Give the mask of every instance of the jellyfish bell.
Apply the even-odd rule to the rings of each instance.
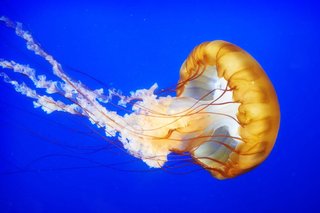
[[[103,129],[107,137],[116,137],[128,153],[140,159],[151,167],[157,168],[164,167],[170,153],[191,156],[194,162],[210,172],[215,178],[222,179],[235,177],[257,166],[269,155],[275,142],[279,126],[280,118],[279,107],[276,94],[270,81],[260,65],[246,52],[233,44],[223,41],[206,42],[196,47],[182,65],[176,91],[176,96],[160,96],[156,93],[157,83],[148,89],[142,89],[132,92],[129,96],[125,96],[115,90],[109,90],[107,95],[103,89],[91,90],[82,83],[71,78],[65,73],[61,65],[49,54],[40,47],[29,32],[23,30],[21,24],[17,24],[5,17],[1,17],[0,21],[10,28],[14,29],[17,35],[26,41],[27,48],[44,59],[52,66],[53,74],[58,77],[58,81],[49,80],[43,75],[37,75],[35,70],[29,66],[20,64],[10,60],[0,59],[0,65],[3,69],[19,73],[29,78],[35,89],[10,77],[8,72],[0,72],[0,75],[6,83],[11,84],[17,92],[34,100],[34,105],[49,114],[56,111],[60,111],[88,118],[92,124]],[[123,115],[116,111],[112,111],[110,106],[114,97],[118,97],[118,104],[124,107],[130,107],[130,111]],[[45,90],[44,95],[37,93],[39,89]],[[61,95],[59,99],[51,94]]]
[[[195,48],[182,66],[180,73],[180,80],[178,85],[177,94],[178,97],[190,97],[202,101],[209,101],[210,103],[206,109],[207,112],[212,112],[212,115],[208,115],[209,119],[208,126],[203,132],[200,128],[200,135],[213,136],[211,138],[193,146],[190,152],[196,162],[211,172],[212,175],[220,179],[231,178],[250,170],[260,164],[270,153],[274,145],[278,132],[280,121],[280,111],[276,93],[269,78],[257,61],[246,52],[240,48],[230,43],[223,41],[214,41],[204,43]],[[216,88],[221,89],[207,95]]]

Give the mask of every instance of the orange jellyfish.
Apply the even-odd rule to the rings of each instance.
[[[40,108],[49,114],[56,111],[60,111],[82,116],[89,119],[93,124],[104,130],[107,136],[116,137],[129,154],[142,160],[151,167],[158,168],[163,167],[167,160],[167,156],[171,153],[191,156],[194,162],[210,172],[215,178],[222,179],[235,177],[252,169],[260,164],[271,152],[277,136],[280,120],[280,112],[276,94],[271,82],[261,67],[250,55],[240,48],[230,43],[223,41],[206,42],[196,47],[183,64],[180,71],[180,79],[176,87],[177,96],[160,96],[155,91],[157,84],[148,89],[143,89],[132,92],[129,96],[125,96],[115,90],[109,89],[107,95],[103,89],[91,90],[80,82],[70,78],[53,56],[44,51],[27,31],[23,30],[21,24],[17,24],[2,16],[0,20],[9,27],[14,29],[17,35],[26,41],[27,48],[47,61],[52,67],[53,72],[60,80],[56,81],[48,80],[45,75],[37,75],[35,70],[29,66],[20,64],[10,60],[0,59],[0,66],[5,70],[10,70],[28,77],[34,85],[35,89],[10,77],[7,72],[0,72],[0,76],[18,92],[34,100],[34,106]],[[121,100],[117,104],[131,109],[128,113],[121,115],[116,111],[111,111],[107,106],[112,103],[113,96]],[[38,94],[37,89],[45,89],[45,94]],[[53,94],[58,94],[62,98],[58,99]]]

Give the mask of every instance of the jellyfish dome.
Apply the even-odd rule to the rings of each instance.
[[[205,118],[207,125],[202,128],[197,129],[197,133],[201,139],[190,144],[196,144],[189,150],[195,161],[211,172],[212,175],[220,179],[234,177],[247,171],[259,165],[270,153],[274,145],[278,132],[280,120],[280,115],[279,106],[276,93],[269,79],[257,61],[242,49],[230,43],[223,41],[215,41],[204,43],[195,48],[182,66],[180,73],[181,77],[177,91],[177,96],[191,98],[200,101],[196,103],[206,106],[204,110],[208,113]]]
[[[32,99],[35,107],[40,108],[48,113],[59,111],[82,116],[90,120],[92,124],[104,130],[107,136],[117,139],[127,151],[131,155],[140,159],[151,167],[160,168],[164,166],[170,153],[190,156],[195,164],[199,165],[218,179],[223,179],[235,177],[256,167],[265,160],[273,148],[278,132],[280,120],[280,112],[276,93],[268,77],[257,61],[242,49],[230,43],[223,41],[215,41],[202,43],[193,50],[184,62],[180,70],[180,77],[176,89],[176,96],[161,96],[155,92],[157,88],[157,83],[148,89],[142,89],[132,92],[129,96],[125,96],[113,89],[104,90],[100,89],[92,90],[80,82],[69,77],[63,70],[62,66],[49,54],[42,49],[29,32],[23,30],[21,24],[16,23],[5,17],[1,17],[0,21],[10,28],[14,29],[17,35],[26,41],[27,48],[47,61],[52,67],[53,74],[59,77],[58,81],[48,80],[45,75],[37,75],[36,70],[27,65],[23,65],[11,60],[0,59],[0,66],[3,70],[0,75],[6,83],[11,84],[17,92]],[[122,107],[129,107],[130,111],[123,115],[108,108],[115,96],[119,100],[118,105]],[[10,71],[27,76],[35,88],[33,88],[10,77]],[[38,94],[39,89],[45,90],[45,94]],[[58,94],[60,98],[56,99],[52,94]]]

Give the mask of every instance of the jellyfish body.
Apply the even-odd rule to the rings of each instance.
[[[270,81],[258,63],[247,53],[235,45],[222,41],[206,42],[196,47],[183,64],[180,71],[180,79],[177,85],[177,97],[159,96],[155,93],[156,84],[149,89],[138,90],[129,96],[125,96],[109,88],[107,96],[102,89],[92,90],[81,83],[72,79],[66,75],[61,66],[52,56],[44,51],[34,40],[31,34],[23,30],[20,24],[15,23],[5,17],[1,17],[0,21],[9,27],[15,29],[16,34],[26,41],[28,49],[43,58],[52,66],[53,72],[61,81],[55,81],[47,80],[45,75],[37,75],[35,70],[26,65],[7,60],[0,59],[0,67],[27,76],[32,82],[36,89],[30,87],[13,79],[5,72],[0,73],[5,82],[11,84],[16,91],[34,100],[34,107],[40,107],[47,113],[61,111],[86,117],[96,126],[103,129],[108,137],[116,137],[130,154],[142,160],[151,167],[159,168],[163,166],[167,160],[167,156],[171,153],[190,155],[194,161],[218,179],[231,178],[250,170],[261,163],[269,154],[274,144],[278,132],[280,115],[276,94]],[[122,106],[130,106],[131,112],[121,116],[115,111],[108,110],[107,106],[115,96],[121,100],[117,103]],[[45,90],[46,95],[41,95],[36,91],[40,88]],[[51,94],[59,94],[61,99],[55,100]]]
[[[216,115],[212,117],[212,132],[214,141],[205,142],[193,148],[190,152],[195,160],[201,165],[210,171],[216,177],[220,179],[234,177],[247,171],[259,165],[270,153],[274,145],[278,132],[280,120],[280,113],[279,106],[276,94],[271,82],[261,67],[256,60],[240,48],[230,43],[223,41],[213,41],[204,43],[195,48],[183,65],[180,72],[181,77],[177,92],[178,97],[192,97],[198,100],[208,99],[213,101],[213,106],[216,101],[215,98],[227,98],[223,102],[233,106],[224,106],[223,111],[232,118],[236,118],[237,122],[228,121],[228,119],[221,119]],[[214,90],[220,84],[224,86],[227,85],[225,93],[218,97],[218,95],[204,96]],[[215,112],[214,108],[207,107],[211,112]]]

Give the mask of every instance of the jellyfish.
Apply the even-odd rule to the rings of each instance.
[[[31,34],[23,29],[21,23],[16,23],[5,17],[1,17],[0,21],[8,27],[14,29],[17,36],[25,40],[28,49],[44,59],[51,65],[53,73],[59,80],[55,81],[47,79],[46,75],[38,75],[35,69],[11,60],[0,59],[1,75],[5,83],[12,85],[17,92],[32,99],[35,108],[40,108],[48,114],[56,111],[60,111],[85,117],[95,126],[102,129],[108,137],[116,138],[130,155],[140,159],[152,168],[160,168],[164,166],[170,153],[189,156],[193,162],[209,172],[217,179],[233,178],[251,170],[263,162],[271,152],[275,143],[280,123],[280,111],[276,93],[272,84],[265,72],[256,60],[241,48],[228,42],[220,40],[203,43],[194,48],[182,65],[180,71],[180,78],[176,86],[176,96],[164,95],[156,93],[158,85],[155,84],[148,89],[139,89],[126,96],[114,89],[102,90],[104,89],[91,89],[79,81],[73,79],[66,74],[61,65],[55,58],[40,47]],[[115,96],[119,99],[117,105],[121,107],[129,107],[130,111],[123,115],[106,107]],[[28,77],[34,88],[9,76],[11,71]],[[45,91],[45,94],[40,94],[38,90]],[[62,98],[57,99],[57,95]]]

